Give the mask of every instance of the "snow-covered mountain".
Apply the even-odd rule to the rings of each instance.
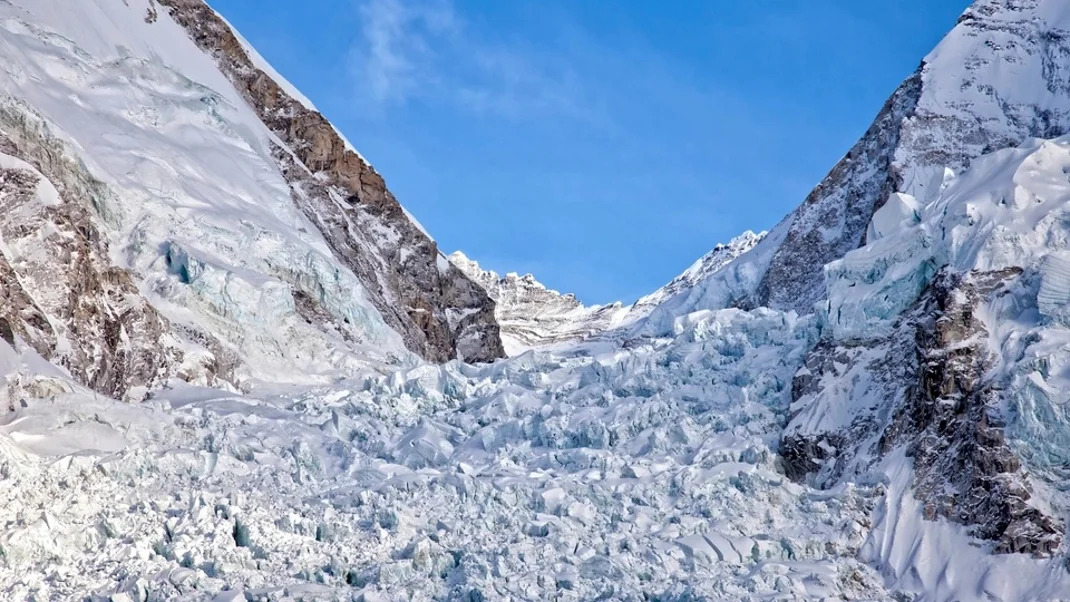
[[[449,256],[450,261],[486,290],[496,303],[495,314],[501,329],[501,335],[507,354],[513,356],[533,348],[567,342],[581,341],[614,330],[623,332],[626,327],[644,318],[667,300],[687,291],[749,250],[765,235],[747,231],[726,244],[720,244],[663,287],[627,306],[619,302],[606,305],[585,306],[572,294],[549,289],[530,274],[509,273],[503,277],[493,271],[482,269],[478,263],[458,250]]]
[[[902,193],[924,205],[933,202],[947,180],[970,165],[980,155],[1019,144],[1034,137],[1051,138],[1070,129],[1070,97],[1065,93],[1070,81],[1070,44],[1067,40],[1067,8],[1063,2],[1042,0],[978,0],[965,12],[951,32],[892,95],[868,131],[806,199],[771,232],[753,254],[673,308],[676,313],[699,307],[766,306],[808,312],[824,293],[823,265],[864,244],[871,218],[893,193]]]
[[[204,2],[92,1],[78,3],[23,1],[1,3],[0,128],[7,154],[29,165],[19,177],[41,180],[56,191],[49,202],[21,202],[21,213],[4,213],[6,256],[18,300],[6,316],[12,330],[35,341],[35,348],[105,394],[121,395],[131,387],[159,384],[174,376],[201,384],[246,387],[249,382],[282,374],[315,382],[343,367],[406,361],[410,352],[437,362],[461,355],[473,361],[502,356],[492,303],[483,291],[447,262],[384,187],[382,180],[316,111],[271,72]],[[61,251],[53,241],[36,250],[12,247],[15,235],[38,245],[54,225],[86,240]],[[68,283],[50,277],[70,268]]]
[[[460,254],[446,259],[384,187],[382,180],[322,116],[201,0],[0,0],[0,375],[0,598],[16,600],[703,600],[707,599],[1070,600],[1070,550],[1065,542],[1070,434],[1070,96],[1070,6],[1061,0],[979,0],[889,101],[867,133],[801,206],[766,236],[748,234],[717,248],[666,286],[631,306],[589,308],[526,277],[488,273]],[[503,354],[498,323],[514,357],[480,365],[444,359],[490,360]]]
[[[294,203],[325,240],[338,262],[358,276],[371,302],[389,326],[401,334],[407,348],[432,361],[445,361],[459,356],[470,361],[490,361],[503,355],[492,304],[483,291],[445,260],[430,237],[413,221],[385,186],[384,181],[323,116],[310,106],[271,70],[203,0],[157,0],[206,54],[214,58],[217,66],[271,134],[266,143],[272,159],[286,180]]]
[[[1036,448],[1038,430],[1058,439],[1064,421],[1051,408],[1063,403],[1040,366],[1060,363],[1057,340],[1061,329],[1046,314],[1051,292],[1038,293],[1045,280],[1058,280],[1057,257],[1066,244],[1063,200],[1067,193],[1064,134],[1070,130],[1070,8],[1064,2],[981,2],[972,6],[911,79],[900,88],[864,139],[795,214],[777,229],[785,233],[754,293],[759,302],[782,306],[791,298],[817,299],[824,337],[810,354],[793,388],[793,419],[787,428],[783,450],[789,470],[825,487],[851,479],[902,452],[915,463],[914,490],[927,515],[965,524],[973,535],[992,540],[995,552],[1024,552],[1045,558],[1059,553],[1068,502],[1056,493],[1063,475]],[[825,274],[818,298],[797,275],[817,259]],[[887,156],[887,173],[874,180],[875,153]]]

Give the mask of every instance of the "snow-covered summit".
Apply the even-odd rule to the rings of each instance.
[[[942,41],[892,95],[864,135],[797,209],[787,216],[756,248],[692,294],[676,311],[733,306],[769,306],[809,313],[824,294],[822,267],[864,244],[872,216],[894,192],[908,195],[923,205],[934,201],[950,175],[960,173],[982,154],[1015,146],[1034,137],[1051,138],[1070,132],[1070,17],[1064,0],[979,0],[968,9]]]
[[[639,299],[634,305],[632,313],[636,318],[644,316],[672,297],[685,293],[726,266],[738,257],[749,251],[765,237],[767,232],[756,233],[748,230],[726,243],[719,244],[673,280],[656,291]]]

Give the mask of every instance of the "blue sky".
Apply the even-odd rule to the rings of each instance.
[[[282,74],[309,96],[379,170],[398,198],[427,228],[447,253],[459,249],[496,271],[531,272],[550,287],[573,292],[586,302],[631,301],[667,282],[713,246],[747,229],[769,229],[796,206],[863,132],[893,90],[953,25],[968,0],[764,0],[760,2],[709,0],[578,2],[571,0],[259,0],[210,0]]]

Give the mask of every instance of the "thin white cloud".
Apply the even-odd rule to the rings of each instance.
[[[533,49],[487,42],[463,18],[449,0],[358,0],[360,33],[351,53],[353,74],[359,97],[381,107],[403,104],[415,100],[452,104],[469,111],[519,118],[537,112],[579,117],[586,111],[585,92],[580,79],[570,67],[567,58],[540,52]]]
[[[470,109],[482,113],[497,113],[513,117],[536,112],[541,113],[550,112],[565,116],[584,117],[587,110],[583,99],[590,95],[570,65],[561,58],[533,52],[524,52],[501,47],[495,48],[482,48],[470,55],[475,73],[471,81],[463,82],[455,89],[457,100]]]
[[[435,48],[441,40],[449,37],[455,23],[451,5],[444,1],[413,2],[408,0],[366,0],[358,3],[361,34],[359,42],[352,50],[354,67],[361,83],[372,100],[379,103],[405,101],[419,91],[421,82],[431,75],[430,68],[435,59]]]

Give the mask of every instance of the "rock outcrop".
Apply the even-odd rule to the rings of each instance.
[[[827,487],[865,472],[902,447],[913,461],[915,476],[913,492],[928,519],[942,517],[968,526],[975,536],[993,541],[995,553],[1027,553],[1037,556],[1052,556],[1062,541],[1063,525],[1032,502],[1031,478],[1004,435],[1005,417],[1000,407],[1002,384],[992,372],[998,350],[988,348],[989,332],[978,316],[996,299],[1015,286],[1023,271],[1015,269],[961,275],[947,269],[936,276],[912,308],[905,312],[890,337],[843,346],[826,339],[807,356],[806,365],[793,380],[793,414],[780,447],[787,476]]]
[[[82,196],[82,192],[95,184],[83,173],[80,187],[78,168],[42,141],[27,140],[28,130],[18,130],[9,119],[0,120],[0,129],[19,136],[25,147],[0,132],[0,281],[0,334],[10,345],[29,345],[44,358],[68,370],[76,380],[105,395],[122,398],[136,388],[158,385],[177,372],[182,356],[166,320],[140,293],[129,273],[110,264],[107,245],[91,215],[91,200]]]
[[[1003,294],[1021,273],[1018,268],[1003,271],[938,277],[921,300],[914,326],[918,369],[917,380],[908,390],[907,403],[898,410],[880,443],[884,450],[905,441],[916,470],[915,496],[924,501],[926,518],[941,516],[973,527],[974,535],[996,541],[996,553],[1029,553],[1035,556],[1050,556],[1059,548],[1064,526],[1031,504],[1032,490],[1020,460],[1009,447],[1003,430],[1005,422],[999,407],[1000,387],[988,377],[996,355],[987,345],[988,331],[976,315],[991,296]]]

